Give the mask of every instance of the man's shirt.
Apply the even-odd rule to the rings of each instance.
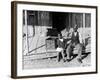
[[[77,36],[78,33],[79,38],[79,42],[82,43],[82,38],[81,34],[77,31],[78,32],[72,32],[71,34],[70,32],[69,38],[71,38],[73,34],[74,33],[74,36]],[[69,40],[68,44],[70,42]]]

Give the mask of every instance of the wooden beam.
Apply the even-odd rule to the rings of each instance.
[[[84,31],[83,33],[85,33],[85,19],[85,13],[83,13],[83,30],[81,31]],[[85,45],[85,36],[83,35],[84,36],[83,41]]]
[[[25,42],[26,46],[26,49],[25,47],[26,51],[25,51],[27,55],[29,51],[28,38],[28,31],[27,18],[27,10],[25,10],[25,22],[26,34],[26,44]]]

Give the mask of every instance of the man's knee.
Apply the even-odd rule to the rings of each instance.
[[[76,47],[78,49],[82,49],[82,44],[77,44]]]

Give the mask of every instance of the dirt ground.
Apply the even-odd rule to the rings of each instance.
[[[82,63],[80,63],[77,61],[77,57],[73,58],[69,63],[68,61],[64,62],[63,61],[62,59],[58,62],[56,57],[49,58],[37,59],[31,59],[33,58],[26,60],[24,60],[23,63],[23,68],[26,69],[35,69],[48,68],[55,68],[68,67],[80,67],[80,66],[84,67],[88,66],[86,67],[91,66],[91,54],[89,53],[90,54],[82,55],[83,60],[82,58]]]

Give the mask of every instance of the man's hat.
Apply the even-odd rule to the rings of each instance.
[[[74,29],[78,29],[78,25],[75,24]]]

